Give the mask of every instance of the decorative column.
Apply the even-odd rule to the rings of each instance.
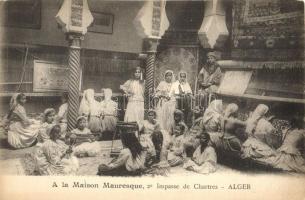
[[[81,42],[84,38],[84,36],[87,31],[87,27],[92,23],[93,19],[86,0],[65,0],[63,3],[61,8],[56,16],[56,20],[61,26],[63,30],[67,37],[69,44],[69,66],[70,74],[69,72],[68,93],[69,98],[68,103],[68,124],[67,131],[71,131],[75,126],[78,115],[79,104],[80,80],[80,75],[81,71],[80,64],[80,58]]]
[[[152,38],[146,38],[145,40],[144,38],[144,43],[143,47],[144,51],[147,55],[146,62],[146,69],[145,73],[146,77],[145,88],[145,97],[144,106],[146,111],[152,108],[152,100],[151,98],[154,93],[155,84],[154,80],[155,72],[155,61],[158,43],[158,39]]]
[[[68,94],[69,99],[68,102],[68,123],[67,130],[69,131],[73,129],[76,123],[76,120],[78,116],[79,103],[80,79],[80,71],[81,73],[80,64],[80,59],[81,41],[84,37],[80,34],[71,34],[67,35],[69,43],[69,71]]]
[[[146,61],[146,73],[145,92],[145,96],[144,105],[146,113],[148,109],[152,108],[152,102],[150,97],[154,93],[155,83],[154,85],[155,67],[155,61],[158,43],[158,41],[164,33],[167,28],[169,24],[165,12],[165,8],[166,0],[156,0],[152,1],[150,0],[146,0],[143,6],[138,13],[134,21],[134,25],[137,31],[138,35],[143,38],[143,53],[147,54]]]
[[[229,34],[226,23],[225,18],[226,13],[225,10],[224,0],[208,0],[205,2],[204,17],[204,18],[201,26],[198,32],[198,36],[201,44],[203,48],[211,49],[218,48],[222,48],[229,35]]]

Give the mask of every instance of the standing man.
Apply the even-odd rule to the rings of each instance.
[[[207,55],[207,61],[200,71],[198,77],[198,89],[199,89],[198,93],[200,97],[200,104],[202,108],[202,105],[205,109],[208,105],[208,100],[210,95],[215,93],[217,91],[222,78],[222,73],[220,67],[217,62],[217,54],[214,52],[209,52]]]

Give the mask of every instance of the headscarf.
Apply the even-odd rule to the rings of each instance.
[[[172,76],[172,78],[171,82],[174,82],[175,81],[174,72],[171,70],[166,70],[164,74],[164,81],[166,76],[169,72]]]
[[[107,101],[111,100],[112,96],[112,90],[110,88],[106,88],[104,89],[103,90],[105,99],[103,99]]]
[[[47,108],[47,110],[46,108],[43,114],[43,117],[42,121],[45,122],[46,122],[47,118],[47,117],[50,113],[54,113],[55,114],[56,113],[55,109],[51,108]]]
[[[203,124],[204,124],[208,123],[211,119],[215,117],[217,118],[221,116],[223,109],[222,100],[215,100],[213,101],[212,101],[205,112],[203,116]]]
[[[188,77],[187,72],[183,70],[182,70],[178,73],[178,77],[179,83],[181,78],[180,77],[181,74],[185,74],[186,75],[185,82],[186,84]]]
[[[91,106],[94,101],[95,101],[94,96],[94,90],[92,89],[88,89],[84,91],[82,100],[81,101],[79,109],[79,115],[84,115],[82,114],[89,115],[90,113],[90,104]]]
[[[228,104],[224,112],[224,118],[222,118],[221,123],[221,128],[224,133],[225,131],[225,118],[229,118],[232,115],[237,112],[239,108],[237,104],[233,103],[229,104]]]
[[[228,117],[227,118],[231,116],[233,114],[237,112],[239,108],[237,104],[233,103],[229,104],[228,104],[224,112],[224,117]]]
[[[17,93],[13,94],[13,95],[10,100],[9,107],[9,111],[7,115],[7,119],[11,119],[10,118],[15,109],[19,103],[17,100],[17,98],[23,93]]]
[[[250,117],[248,118],[246,128],[246,133],[251,134],[252,134],[257,125],[258,121],[264,116],[265,116],[268,111],[269,111],[269,107],[267,105],[263,104],[259,104],[254,111]]]
[[[83,119],[86,120],[88,119],[84,116],[79,116],[76,121],[76,127],[78,125],[79,121]]]

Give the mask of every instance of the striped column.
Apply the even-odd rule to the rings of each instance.
[[[158,40],[154,38],[147,38],[145,39],[143,44],[144,44],[143,48],[145,53],[147,54],[146,63],[146,71],[145,69],[146,74],[145,88],[145,95],[144,104],[145,112],[145,116],[147,116],[147,111],[152,107],[151,102],[152,104],[151,97],[154,93],[154,89],[155,85],[154,83],[155,67],[156,49],[157,51]]]
[[[152,108],[151,102],[151,96],[154,92],[154,80],[155,64],[155,60],[156,54],[154,53],[148,53],[147,59],[146,62],[146,73],[145,90],[145,99],[144,104],[145,110],[150,110],[148,109]]]
[[[80,47],[83,36],[81,35],[76,35],[72,34],[74,35],[68,35],[68,39],[70,43],[69,48],[69,77],[68,94],[69,98],[68,103],[68,116],[67,114],[68,122],[67,131],[70,131],[74,129],[78,115],[79,105],[79,96],[80,74],[80,53],[81,47]]]

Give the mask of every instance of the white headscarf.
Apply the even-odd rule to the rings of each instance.
[[[90,113],[90,105],[92,105],[95,100],[94,97],[94,90],[92,89],[88,89],[84,91],[82,100],[81,101],[79,109],[79,115],[89,115]]]
[[[112,90],[109,88],[105,88],[104,90],[103,88],[105,99],[105,101],[107,101],[111,100],[112,96]]]
[[[178,78],[179,82],[181,78],[180,79],[181,74],[185,74],[186,75],[185,82],[184,83],[188,82],[188,76],[186,71],[182,70],[178,73]]]
[[[254,130],[257,125],[258,121],[264,116],[265,116],[268,111],[269,111],[269,107],[267,105],[263,104],[259,104],[254,111],[250,117],[248,118],[246,128],[246,133],[251,134],[252,134]]]
[[[172,83],[175,82],[174,72],[171,70],[166,70],[164,74],[164,81],[165,79],[167,74],[170,73],[172,76],[172,80],[171,81]]]
[[[223,109],[222,100],[215,100],[213,101],[212,101],[205,112],[203,116],[203,124],[204,124],[208,123],[211,119],[216,117],[216,118],[221,116],[221,115],[223,111]]]

